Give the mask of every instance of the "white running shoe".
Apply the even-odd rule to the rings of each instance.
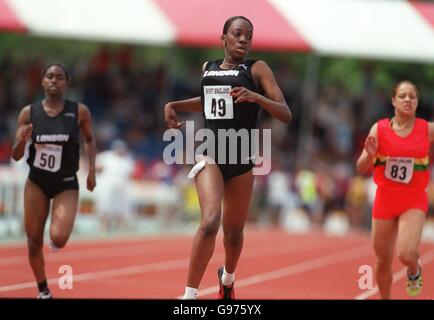
[[[408,275],[407,273],[407,294],[411,297],[415,297],[419,295],[421,293],[423,285],[423,282],[422,271],[419,263],[419,272],[417,278],[410,277],[409,273]]]
[[[37,297],[39,299],[52,299],[52,295],[51,292],[39,292],[39,293]]]

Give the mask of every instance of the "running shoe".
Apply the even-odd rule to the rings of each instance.
[[[47,292],[43,291],[45,292],[39,292],[37,298],[40,299],[52,299],[52,295],[50,291],[45,291]]]
[[[423,284],[422,270],[421,269],[420,264],[419,266],[419,273],[417,277],[415,278],[411,277],[408,273],[407,276],[407,293],[410,297],[414,297],[418,296],[421,292]]]
[[[223,270],[223,266],[218,269],[219,288],[220,287],[218,298],[218,299],[223,300],[235,300],[234,285],[234,283],[228,286],[223,285],[222,280]]]

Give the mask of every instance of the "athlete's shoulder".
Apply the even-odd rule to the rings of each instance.
[[[21,109],[21,112],[25,112],[26,113],[30,112],[32,104],[29,104],[25,106]]]
[[[207,68],[209,61],[205,61],[202,66],[202,72],[204,72]]]
[[[79,112],[85,111],[89,112],[89,109],[87,105],[81,102],[75,102],[75,103],[77,106]]]
[[[25,108],[29,108],[27,109],[32,110],[41,109],[43,106],[43,101],[41,100],[37,100],[35,101],[24,107]]]
[[[78,118],[79,123],[82,123],[83,120],[86,121],[86,122],[91,121],[92,118],[91,113],[89,109],[85,104],[81,102],[77,102],[77,106]]]
[[[218,66],[222,63],[223,59],[217,59],[215,60],[211,60],[205,61],[202,67],[202,71],[204,72],[205,71],[214,68]]]
[[[18,117],[18,122],[20,123],[27,124],[31,122],[31,116],[30,118],[31,110],[31,105],[25,105],[21,110]]]
[[[422,134],[425,134],[427,131],[429,136],[429,134],[430,122],[422,118],[416,117],[415,122],[415,129]]]
[[[268,65],[267,64],[264,60],[258,59],[248,59],[243,62],[250,65],[252,65],[250,66],[257,64],[257,63],[262,64]]]
[[[258,68],[270,68],[268,64],[263,60],[257,59],[250,59],[243,62],[253,67]]]
[[[379,119],[376,123],[378,127],[381,127],[388,126],[390,121],[389,118],[381,118],[383,119]]]
[[[429,123],[428,121],[422,118],[418,117],[416,117],[416,122],[421,124],[425,124],[424,125]]]
[[[249,60],[245,62],[248,63],[249,69],[251,70],[252,74],[262,75],[266,74],[273,73],[270,67],[265,61],[261,60]]]
[[[376,137],[378,132],[378,122],[375,122],[371,127],[369,131],[369,134],[367,135],[372,136]]]

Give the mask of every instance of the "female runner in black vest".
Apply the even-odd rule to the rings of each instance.
[[[243,16],[230,17],[225,23],[221,39],[224,49],[224,59],[205,63],[203,67],[202,82],[202,96],[182,101],[169,102],[164,109],[166,125],[170,128],[178,128],[184,123],[178,121],[176,111],[204,112],[205,126],[217,135],[218,129],[255,129],[257,113],[261,107],[278,120],[288,123],[292,116],[289,108],[270,68],[264,61],[244,60],[251,47],[253,32],[253,24]],[[224,267],[219,268],[218,273],[220,288],[219,299],[234,299],[234,273],[242,250],[243,240],[243,230],[249,209],[253,185],[252,162],[239,163],[240,157],[236,164],[221,163],[216,159],[210,160],[207,154],[198,160],[206,165],[196,173],[195,181],[201,208],[201,222],[194,238],[184,299],[195,299],[198,288],[215,246],[215,239],[219,228],[223,202],[223,223],[225,255]],[[215,158],[222,150],[218,143]]]
[[[30,168],[28,180],[26,181],[24,193],[25,229],[27,237],[29,261],[38,285],[39,298],[46,299],[51,298],[51,293],[48,287],[45,272],[45,266],[42,248],[45,225],[49,214],[50,200],[53,199],[51,217],[50,232],[50,244],[53,250],[64,247],[72,231],[78,205],[79,187],[76,174],[79,164],[79,130],[83,133],[89,161],[89,171],[87,179],[87,188],[92,192],[96,185],[95,174],[95,162],[96,146],[93,132],[90,112],[84,104],[65,100],[63,96],[69,80],[69,73],[64,65],[60,63],[53,63],[44,67],[42,74],[42,86],[45,92],[45,98],[41,101],[34,103],[23,108],[18,117],[18,125],[15,143],[12,150],[13,159],[18,160],[24,157],[26,142],[30,140],[28,162]]]

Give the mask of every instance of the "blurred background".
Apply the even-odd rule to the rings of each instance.
[[[279,123],[264,112],[259,115],[258,128],[272,128],[272,170],[270,174],[256,177],[249,223],[280,226],[289,232],[306,232],[317,230],[343,235],[347,232],[370,232],[370,214],[375,188],[371,178],[356,175],[355,165],[370,127],[379,119],[392,116],[391,91],[396,82],[405,79],[415,82],[421,92],[417,116],[433,121],[434,81],[434,3],[430,1],[311,0],[297,1],[270,0],[236,1],[223,0],[217,4],[211,1],[187,0],[62,1],[40,0],[37,4],[22,0],[0,0],[0,243],[23,238],[23,187],[27,173],[27,165],[24,160],[16,162],[9,157],[15,137],[17,115],[23,107],[42,98],[41,71],[46,62],[60,61],[67,65],[73,77],[65,97],[85,103],[92,113],[99,154],[97,160],[97,189],[92,194],[86,190],[87,159],[83,149],[80,167],[80,204],[73,235],[97,237],[124,233],[151,234],[194,231],[201,215],[193,181],[186,178],[191,166],[165,165],[162,156],[166,143],[162,138],[164,131],[163,107],[168,101],[200,96],[201,67],[205,61],[224,57],[219,41],[225,19],[233,15],[244,15],[254,23],[253,50],[248,57],[267,61],[272,69],[294,116],[290,124]],[[434,187],[429,186],[430,216],[424,238],[433,241]],[[203,127],[202,114],[179,114],[182,120],[194,120],[196,129]]]

